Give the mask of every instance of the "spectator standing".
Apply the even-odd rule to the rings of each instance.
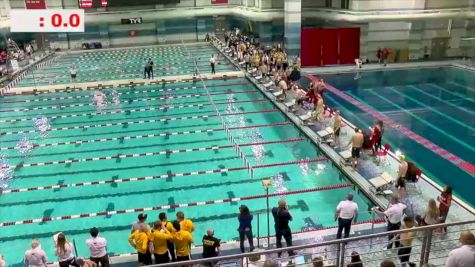
[[[280,199],[278,202],[278,207],[274,207],[272,210],[272,214],[274,218],[275,225],[276,239],[276,244],[277,248],[282,248],[282,236],[285,240],[288,248],[292,246],[292,235],[291,230],[289,226],[289,222],[293,219],[288,209],[288,207],[284,199]],[[293,251],[289,251],[289,257],[294,255]],[[281,253],[278,253],[279,258],[281,255]]]
[[[75,65],[73,65],[70,70],[71,81],[74,83],[76,82],[77,77],[77,73],[78,71]]]
[[[238,216],[239,225],[238,229],[240,240],[240,247],[241,253],[245,253],[244,246],[244,241],[247,237],[249,244],[250,249],[251,253],[254,250],[253,239],[252,224],[253,216],[250,212],[248,207],[244,205],[241,205],[239,209],[240,213]]]
[[[107,241],[105,238],[98,236],[99,234],[99,230],[95,227],[90,230],[90,232],[91,238],[86,240],[86,244],[90,252],[90,259],[98,265],[100,264],[103,267],[109,267],[109,258],[107,254]]]
[[[202,241],[203,246],[203,250],[202,254],[203,258],[209,258],[218,256],[220,253],[220,239],[214,237],[214,230],[212,229],[208,229],[206,235],[203,236]],[[213,266],[216,264],[214,263],[209,263],[208,266]]]
[[[424,226],[425,225],[433,225],[439,223],[440,223],[440,217],[439,210],[437,206],[436,202],[434,199],[430,199],[426,210],[424,214],[420,220],[420,225]]]
[[[191,245],[194,241],[193,237],[192,237],[191,233],[185,230],[181,229],[181,225],[179,221],[174,221],[173,223],[173,227],[174,227],[176,231],[173,236],[173,240],[175,245],[176,251],[176,260],[179,261],[187,261],[191,259],[190,255],[191,251]]]
[[[55,254],[58,258],[59,266],[61,267],[65,267],[74,266],[78,267],[80,266],[76,263],[76,259],[73,253],[73,247],[70,243],[66,238],[64,234],[64,233],[61,232],[52,237],[55,243]]]
[[[401,226],[401,221],[406,209],[406,205],[400,203],[398,194],[394,194],[391,199],[391,203],[387,209],[383,212],[377,207],[373,208],[374,212],[385,217],[387,221],[387,231],[399,230]],[[394,242],[394,234],[388,235],[389,242],[387,246],[387,250],[392,249],[393,243],[396,243],[396,248],[398,245],[398,241]]]
[[[376,56],[378,60],[379,65],[380,64],[382,60],[382,49],[380,48],[379,47],[376,53]]]
[[[350,233],[351,227],[352,222],[357,220],[358,214],[358,205],[353,200],[353,193],[349,192],[347,195],[347,199],[339,203],[336,209],[335,216],[335,220],[339,220],[338,221],[337,239],[341,239],[343,228],[344,230],[344,238],[348,238]]]
[[[215,69],[216,59],[214,55],[215,54],[212,54],[210,60],[209,59],[211,70],[211,74],[216,74]]]
[[[152,264],[151,254],[149,250],[149,230],[148,226],[144,223],[140,223],[138,227],[139,229],[134,231],[130,236],[129,235],[128,241],[131,246],[136,249],[138,256],[138,263],[142,265],[148,265]]]
[[[150,231],[150,227],[146,224],[147,217],[147,214],[142,213],[138,215],[138,221],[133,224],[131,228],[131,233],[133,233],[138,230],[139,230],[142,224],[146,225],[146,226]]]
[[[471,267],[475,266],[475,237],[473,233],[469,231],[465,231],[460,234],[459,240],[462,246],[449,252],[445,267]]]
[[[445,224],[452,201],[452,189],[450,185],[446,185],[443,191],[439,197],[436,198],[439,202],[439,215],[441,218],[440,222]],[[444,228],[444,232],[447,232],[447,228],[445,226]]]
[[[184,213],[180,211],[176,213],[177,220],[179,223],[181,227],[181,230],[189,232],[191,234],[195,229],[195,228],[191,220],[190,219],[186,219]]]
[[[25,252],[24,259],[24,266],[27,267],[46,267],[47,265],[47,259],[46,254],[42,248],[40,244],[37,239],[33,239],[31,243],[31,249],[30,249]]]
[[[153,252],[156,264],[168,263],[170,260],[168,248],[168,241],[171,241],[173,238],[172,234],[168,231],[165,225],[161,221],[157,221],[159,222],[155,223],[153,232],[150,233],[149,237],[150,241],[153,245],[153,249],[152,254]]]
[[[176,231],[174,230],[172,222],[169,221],[168,222],[166,213],[162,212],[159,215],[159,219],[164,227],[173,235],[173,233]],[[176,261],[175,248],[173,240],[172,239],[167,242],[167,244],[168,250],[172,261],[174,262]]]
[[[402,267],[406,267],[408,263],[411,267],[410,259],[412,248],[412,243],[413,239],[417,236],[417,234],[414,230],[410,232],[406,232],[398,234],[394,239],[399,240],[399,246],[398,251],[397,253]],[[413,229],[415,225],[414,219],[412,217],[406,216],[403,220],[402,229],[405,230],[409,229]]]

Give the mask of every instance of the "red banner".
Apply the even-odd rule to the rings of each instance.
[[[26,9],[46,9],[46,0],[25,0],[25,5]]]
[[[211,4],[228,4],[228,0],[211,0]]]

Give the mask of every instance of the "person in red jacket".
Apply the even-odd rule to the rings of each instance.
[[[378,60],[378,63],[381,63],[382,57],[382,49],[380,48],[379,47],[376,53],[376,56]]]
[[[388,65],[387,64],[390,53],[390,50],[388,48],[384,48],[383,50],[383,54],[384,66]]]

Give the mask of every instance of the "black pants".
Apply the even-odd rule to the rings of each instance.
[[[292,245],[292,235],[291,230],[290,228],[284,229],[280,229],[276,228],[276,244],[277,248],[282,248],[282,244],[281,240],[283,236],[285,240],[287,247],[291,247]],[[289,251],[289,256],[290,256],[294,255],[293,251]],[[278,253],[279,258],[281,254],[282,253]]]
[[[94,262],[99,266],[99,264],[103,267],[109,267],[110,263],[109,264],[109,259],[108,255],[106,255],[102,257],[90,257],[90,260]]]
[[[211,63],[210,66],[211,64],[211,74],[215,74],[216,73],[215,70],[215,63]]]
[[[155,264],[159,264],[166,263],[170,262],[170,258],[169,257],[168,252],[167,252],[163,254],[155,254],[154,252]]]
[[[250,231],[246,231],[243,229],[238,229],[240,240],[240,249],[243,254],[245,252],[244,247],[244,243],[246,237],[249,241],[250,251],[253,251],[254,250],[253,239],[252,229],[248,230]]]
[[[170,255],[172,261],[175,262],[176,260],[175,251],[175,247],[173,242],[168,242],[167,244]]]
[[[79,266],[76,262],[76,258],[71,258],[73,259],[62,261],[60,261],[59,264],[60,267],[67,267],[72,266],[79,267]]]
[[[412,248],[413,247],[399,247],[398,252],[398,256],[402,264],[403,263],[408,263],[410,260],[410,256]]]
[[[401,226],[401,224],[400,222],[395,224],[388,222],[387,229],[387,231],[390,231],[399,230]],[[398,247],[399,245],[399,241],[391,241],[394,237],[394,236],[395,235],[391,234],[389,235],[388,236],[388,240],[390,240],[390,243],[388,244],[387,249],[391,249],[393,247],[393,243],[395,243],[395,247]]]
[[[139,264],[147,265],[151,265],[152,264],[152,260],[151,253],[149,252],[145,253],[138,253],[138,260]]]
[[[353,219],[346,219],[338,218],[338,224],[337,239],[341,239],[342,237],[342,232],[344,228],[344,238],[348,238],[351,228],[351,224]]]

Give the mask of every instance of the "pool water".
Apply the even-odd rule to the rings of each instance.
[[[52,65],[42,68],[29,71],[28,75],[19,82],[16,86],[20,87],[50,85],[71,83],[70,68],[74,65],[78,68],[77,82],[89,82],[113,80],[135,79],[143,77],[145,60],[151,58],[154,62],[154,76],[157,77],[181,75],[191,75],[193,72],[193,61],[188,58],[190,52],[196,58],[197,67],[204,73],[210,72],[209,61],[212,54],[216,56],[219,64],[216,65],[216,71],[229,71],[233,70],[233,66],[228,62],[218,52],[214,47],[206,43],[200,44],[179,44],[141,48],[133,48],[114,50],[93,50],[89,52],[76,52],[70,53],[56,57]]]
[[[88,256],[85,243],[91,227],[99,227],[102,235],[109,240],[109,253],[114,254],[133,252],[127,241],[131,226],[139,213],[128,209],[219,200],[214,204],[148,211],[149,222],[156,221],[159,212],[166,212],[170,220],[175,219],[175,212],[182,211],[195,222],[196,229],[194,236],[198,243],[207,228],[214,228],[217,237],[225,241],[238,239],[237,222],[238,207],[242,204],[248,205],[254,214],[261,213],[259,228],[256,216],[253,222],[255,235],[266,236],[265,216],[266,206],[265,197],[220,203],[224,199],[266,194],[260,180],[271,177],[274,183],[269,192],[293,191],[349,183],[346,177],[328,161],[313,162],[306,164],[292,161],[319,159],[324,156],[280,111],[245,78],[205,81],[206,86],[236,141],[254,169],[254,176],[250,176],[227,137],[201,82],[179,82],[155,85],[107,89],[103,90],[110,102],[114,89],[119,95],[120,103],[108,105],[101,113],[92,103],[93,90],[88,90],[65,93],[52,93],[36,95],[10,96],[0,99],[0,127],[7,135],[0,135],[1,153],[11,166],[16,166],[13,182],[8,190],[41,187],[41,190],[16,192],[6,191],[0,197],[0,222],[4,222],[122,210],[130,210],[120,214],[52,221],[0,227],[0,250],[10,264],[21,264],[23,251],[27,249],[32,238],[39,238],[50,259],[54,261],[52,235],[63,230],[70,240],[75,240],[79,255]],[[332,215],[337,204],[353,187],[295,194],[286,197],[294,219],[291,224],[293,231],[336,225]],[[360,220],[371,219],[368,210],[373,204],[359,192],[355,198],[360,207]],[[22,136],[37,145],[26,158],[15,147]],[[33,119],[41,116],[48,118],[52,128],[42,135],[34,128]],[[130,178],[168,175],[168,177],[145,180],[120,180]],[[47,186],[75,184],[64,188],[43,189]],[[204,174],[199,171],[219,170],[225,168],[229,170]],[[90,182],[112,180],[121,182],[91,184]],[[275,206],[279,197],[270,197],[271,206]],[[191,94],[199,96],[184,97]]]
[[[475,177],[473,172],[463,166],[475,164],[475,76],[472,71],[451,67],[442,67],[438,68],[425,68],[401,70],[363,72],[359,74],[349,73],[334,75],[321,75],[326,81],[347,95],[404,126],[461,159],[451,160],[451,158],[438,155],[426,147],[403,135],[400,130],[389,127],[385,127],[384,141],[392,144],[393,148],[401,151],[423,168],[424,172],[441,185],[451,184],[456,194],[475,207],[475,195],[471,192],[475,185]],[[374,117],[358,108],[334,93],[326,92],[326,100],[329,105],[340,109],[345,117],[363,129],[365,129],[372,124]],[[460,164],[465,161],[469,164]]]

